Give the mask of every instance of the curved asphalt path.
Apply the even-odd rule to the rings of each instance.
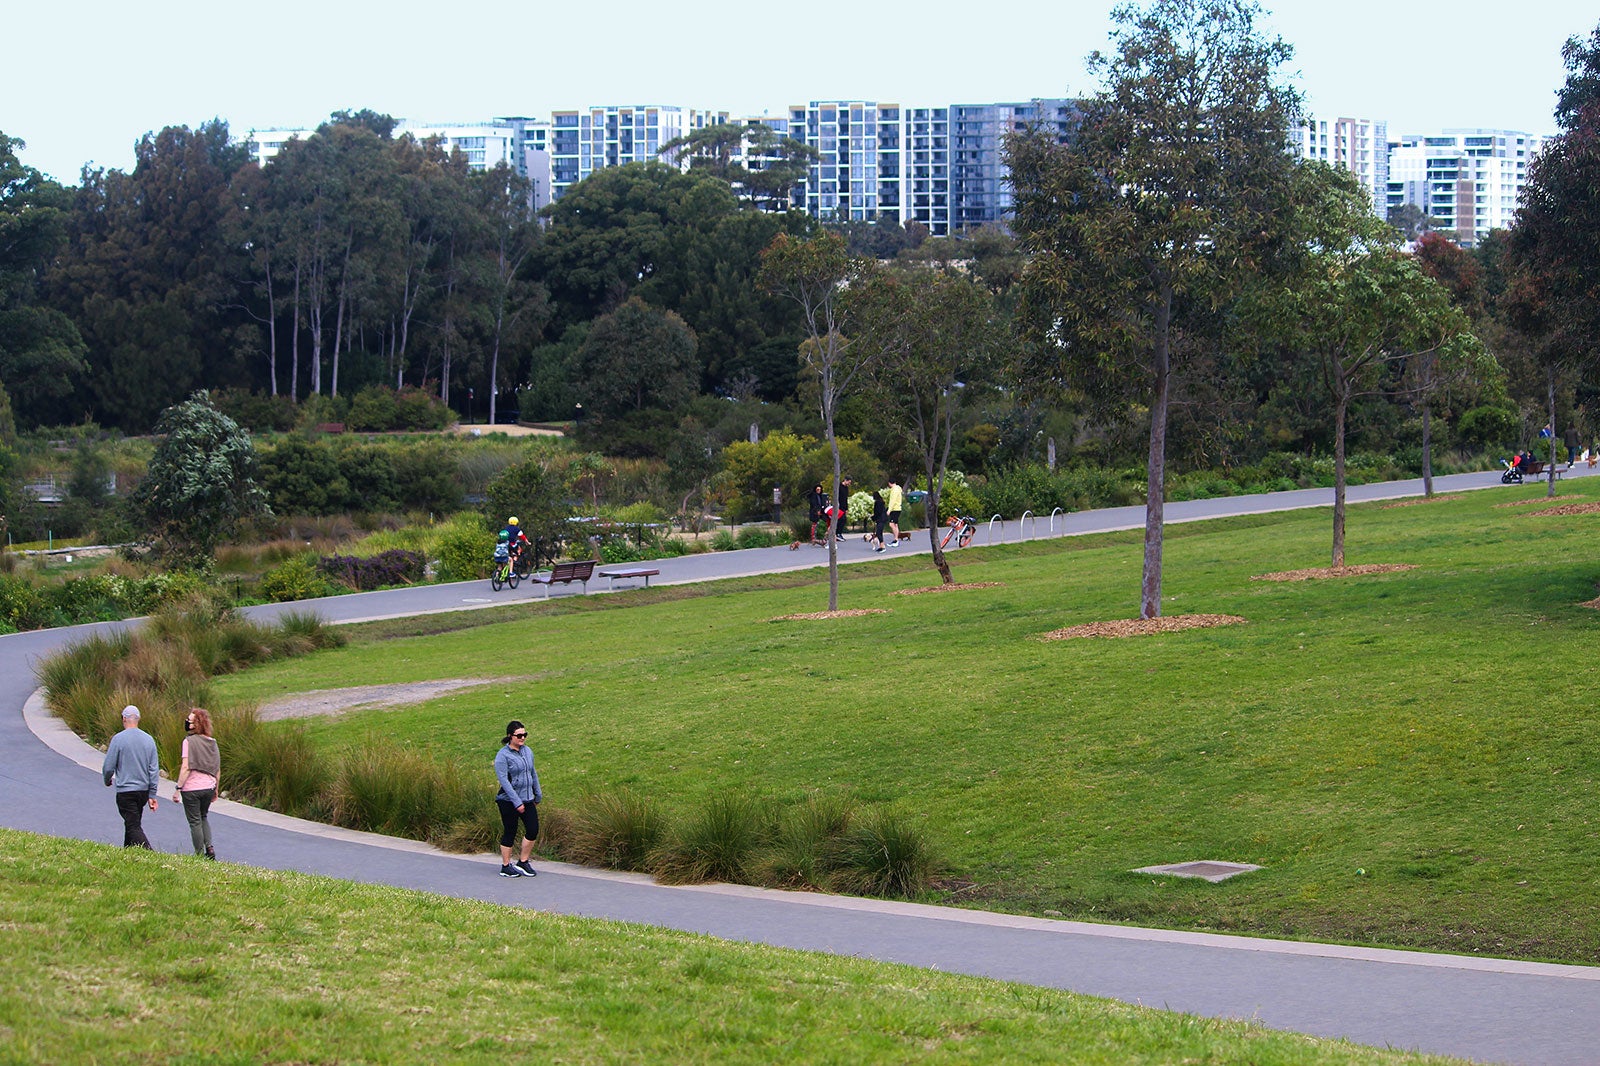
[[[564,913],[639,922],[733,939],[865,957],[1059,988],[1208,1016],[1250,1019],[1273,1028],[1504,1063],[1583,1064],[1600,1062],[1600,969],[1077,923],[928,906],[727,886],[660,887],[643,877],[540,862],[537,880],[498,878],[495,858],[450,856],[420,844],[301,822],[223,801],[213,808],[223,859]],[[98,773],[101,756],[38,707],[33,662],[63,644],[122,622],[0,636],[0,821],[8,827],[74,839],[120,844],[120,822]],[[310,605],[330,620],[345,621],[485,606],[544,591],[526,586],[491,597],[484,581],[329,598]],[[660,581],[679,583],[818,566],[824,553],[804,545],[798,552],[775,548],[662,560]],[[1168,504],[1168,522],[1331,505],[1331,490],[1302,491]],[[1142,527],[1142,506],[1056,516],[1056,536]],[[191,849],[180,809],[165,800],[144,822],[157,849],[184,855]],[[1350,488],[1350,502],[1420,495],[1419,480]],[[1435,478],[1438,493],[1499,486],[1498,474],[1481,473]],[[978,544],[1050,534],[1046,519],[1019,533],[1017,524],[980,530]],[[841,559],[855,563],[873,558],[858,539],[841,544]],[[308,604],[251,608],[249,613],[267,617]]]

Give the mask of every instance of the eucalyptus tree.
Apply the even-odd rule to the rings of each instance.
[[[530,184],[503,163],[472,178],[476,202],[486,223],[485,240],[480,263],[481,285],[487,301],[486,315],[490,348],[488,372],[489,425],[496,423],[497,403],[504,377],[501,368],[502,346],[535,336],[548,316],[548,300],[544,285],[525,277],[524,267],[537,244],[540,230],[531,209]]]
[[[833,461],[833,498],[840,509],[847,505],[842,492],[842,470],[835,420],[841,401],[876,355],[872,348],[856,344],[848,333],[851,306],[844,296],[850,285],[864,283],[872,269],[868,262],[849,255],[843,238],[835,233],[823,232],[804,240],[780,233],[763,253],[760,284],[769,291],[792,301],[801,309],[806,337],[800,348],[800,361],[816,380],[820,412]],[[827,541],[829,564],[829,611],[838,610],[837,523],[830,523]]]
[[[1166,440],[1173,377],[1185,369],[1173,342],[1185,305],[1206,310],[1226,305],[1258,264],[1261,243],[1271,238],[1273,212],[1285,197],[1292,160],[1285,148],[1300,100],[1277,73],[1293,52],[1289,45],[1258,30],[1259,6],[1247,0],[1155,0],[1144,7],[1124,5],[1114,11],[1113,51],[1090,55],[1089,67],[1102,87],[1084,106],[1066,143],[1040,129],[1009,137],[1006,152],[1016,192],[1015,231],[1030,258],[1020,282],[1019,320],[1040,358],[1025,369],[1029,385],[1076,386],[1104,401],[1144,406],[1149,413],[1145,539],[1140,614],[1149,619],[1161,612]]]
[[[1600,29],[1600,25],[1586,38],[1574,36],[1561,49],[1568,77],[1558,94],[1555,115],[1562,132],[1547,141],[1532,163],[1508,249],[1510,289],[1505,300],[1513,325],[1535,341],[1537,359],[1545,373],[1550,425],[1554,427],[1558,377],[1574,373],[1593,378],[1600,365],[1600,293],[1595,280],[1600,274],[1600,130]],[[1550,472],[1548,492],[1554,493],[1554,472]]]
[[[1391,394],[1430,385],[1441,362],[1447,369],[1473,363],[1484,373],[1491,368],[1464,312],[1454,305],[1447,289],[1424,272],[1416,260],[1399,249],[1396,230],[1371,212],[1369,194],[1349,172],[1316,162],[1297,166],[1293,207],[1281,221],[1289,239],[1284,249],[1290,268],[1245,300],[1265,335],[1308,361],[1321,382],[1333,421],[1335,484],[1333,515],[1332,566],[1345,565],[1346,432],[1352,401],[1362,395]],[[1407,386],[1405,371],[1421,361],[1431,365]]]
[[[921,460],[930,490],[923,501],[934,564],[946,585],[954,582],[948,560],[940,545],[939,507],[955,435],[956,416],[970,387],[985,380],[992,370],[1001,336],[993,297],[984,287],[960,274],[915,267],[905,270],[878,272],[848,293],[856,324],[852,343],[873,354],[867,377],[878,416],[908,438]]]

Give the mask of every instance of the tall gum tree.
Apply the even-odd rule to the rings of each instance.
[[[1555,116],[1562,132],[1547,142],[1533,162],[1508,247],[1510,285],[1505,301],[1512,323],[1535,342],[1537,361],[1545,371],[1552,446],[1561,429],[1554,424],[1558,376],[1571,373],[1594,375],[1600,356],[1600,231],[1600,107],[1600,28],[1599,24],[1587,38],[1572,36],[1561,49],[1568,78],[1558,94]],[[1547,477],[1547,494],[1554,494],[1554,463]]]
[[[1014,229],[1030,259],[1022,277],[1018,319],[1041,358],[1029,370],[1030,387],[1074,385],[1150,409],[1146,516],[1140,616],[1153,619],[1161,613],[1166,439],[1172,377],[1185,369],[1172,344],[1185,305],[1211,311],[1227,303],[1257,264],[1259,245],[1270,237],[1272,211],[1284,198],[1292,163],[1285,146],[1300,104],[1296,93],[1277,78],[1280,66],[1293,55],[1290,46],[1257,30],[1258,5],[1240,0],[1156,0],[1145,7],[1125,5],[1114,10],[1113,50],[1091,55],[1088,66],[1103,87],[1084,107],[1065,143],[1043,128],[1014,135],[1006,143],[1017,205]]]

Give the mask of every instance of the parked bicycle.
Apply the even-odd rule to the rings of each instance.
[[[977,531],[976,519],[970,516],[953,516],[945,522],[947,529],[939,543],[941,549],[948,547],[953,538],[959,547],[965,548],[970,545]]]

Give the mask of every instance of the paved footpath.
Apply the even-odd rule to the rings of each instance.
[[[1600,1063],[1600,969],[1088,924],[919,905],[727,886],[665,887],[642,877],[541,862],[537,879],[501,879],[495,857],[448,856],[425,845],[306,823],[223,801],[214,808],[218,845],[224,859],[562,913],[632,921],[738,940],[853,955],[1065,989],[1200,1015],[1250,1019],[1270,1027],[1503,1063],[1586,1064]],[[111,624],[0,636],[0,823],[17,829],[111,844],[120,843],[121,824],[98,774],[100,756],[38,707],[32,665],[38,656]],[[491,595],[485,582],[339,597],[315,602],[320,614],[341,621],[504,603],[528,589]],[[683,582],[818,566],[824,553],[807,547],[732,552],[660,561],[661,581]],[[1167,505],[1170,522],[1331,504],[1331,490],[1302,491]],[[1055,529],[996,525],[979,533],[991,542],[1142,526],[1141,506],[1056,516]],[[180,809],[165,801],[144,819],[153,843],[162,852],[188,853],[188,832]],[[1352,487],[1351,502],[1421,494],[1420,482]],[[1436,492],[1499,487],[1497,474],[1470,474],[1435,479]],[[853,563],[872,559],[857,540],[841,545],[841,557]],[[251,609],[268,617],[282,607]]]

